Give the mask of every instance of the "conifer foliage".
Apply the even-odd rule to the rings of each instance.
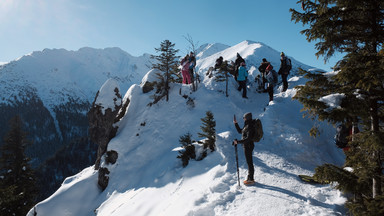
[[[307,116],[323,121],[325,120],[335,124],[340,122],[358,125],[362,133],[352,134],[349,138],[350,150],[346,152],[347,156],[345,166],[351,167],[353,171],[347,173],[341,168],[331,165],[323,165],[317,169],[316,174],[318,178],[323,178],[340,183],[338,188],[354,195],[346,204],[352,213],[358,215],[383,215],[383,194],[384,134],[383,124],[384,116],[384,25],[384,0],[330,0],[324,1],[300,0],[304,13],[291,9],[292,19],[296,22],[300,22],[309,27],[300,32],[306,35],[308,41],[316,41],[317,57],[324,56],[326,61],[338,51],[346,55],[334,67],[336,72],[332,75],[316,71],[301,71],[309,81],[303,86],[297,87],[298,91],[294,98],[302,103]],[[341,106],[331,107],[325,103],[323,97],[336,94],[342,96]]]
[[[215,81],[218,82],[225,82],[226,84],[226,89],[225,93],[227,98],[229,96],[228,91],[228,85],[229,69],[228,61],[224,61],[221,65],[217,74],[217,76],[215,76]]]
[[[152,64],[152,68],[157,69],[162,72],[157,74],[159,81],[156,86],[157,87],[156,92],[154,96],[154,103],[156,103],[163,98],[166,97],[166,101],[170,100],[169,99],[169,83],[177,79],[176,75],[177,71],[178,59],[180,57],[175,55],[180,51],[174,48],[175,44],[170,42],[169,40],[165,40],[160,43],[160,48],[155,48],[155,51],[160,55],[153,55],[150,57],[158,62]]]
[[[181,159],[183,167],[185,167],[189,164],[189,160],[192,159],[196,159],[195,147],[192,143],[192,135],[189,133],[186,134],[180,137],[179,141],[183,149],[182,151],[179,151],[179,155],[176,157]]]
[[[207,111],[206,113],[206,117],[202,118],[201,120],[203,124],[200,128],[201,128],[202,132],[197,135],[201,138],[206,138],[204,141],[204,149],[205,149],[209,148],[212,151],[216,150],[215,149],[216,135],[216,131],[215,129],[216,125],[216,121],[214,120],[214,116],[212,112],[211,111]]]
[[[26,146],[30,142],[26,139],[26,135],[22,130],[22,120],[17,116],[10,121],[11,128],[7,135],[4,138],[4,143],[1,148],[0,169],[0,215],[25,215],[32,207],[36,201],[35,198],[37,194],[37,188],[35,184],[35,178],[34,173],[31,167],[28,163],[29,160],[24,153]]]

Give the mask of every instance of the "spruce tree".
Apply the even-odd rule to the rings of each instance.
[[[0,169],[0,211],[1,215],[25,215],[33,206],[36,201],[35,198],[37,194],[37,188],[35,184],[35,177],[32,169],[28,162],[29,160],[24,153],[26,145],[30,143],[26,138],[26,134],[22,130],[22,123],[20,118],[17,116],[11,120],[10,124],[11,128],[7,135],[4,138],[4,143],[1,148]]]
[[[306,85],[297,87],[298,91],[294,98],[302,103],[306,112],[306,116],[323,121],[328,121],[335,124],[341,122],[352,122],[361,126],[362,132],[358,134],[352,135],[350,144],[351,148],[347,153],[346,166],[352,167],[353,171],[349,178],[332,178],[342,187],[350,180],[355,183],[354,188],[343,187],[345,190],[355,195],[349,201],[348,206],[353,214],[367,214],[375,211],[377,201],[382,199],[382,194],[384,151],[384,134],[382,125],[383,121],[384,87],[383,83],[384,77],[383,53],[384,33],[383,25],[384,21],[384,1],[380,0],[322,0],[318,1],[306,0],[300,0],[304,13],[291,9],[293,21],[302,23],[309,28],[304,29],[301,33],[306,35],[308,41],[316,41],[317,57],[324,56],[326,62],[336,51],[345,54],[344,58],[334,66],[336,73],[332,75],[317,71],[300,71],[309,80]],[[318,177],[339,176],[342,172],[334,167],[324,165],[318,169],[322,171],[316,173]],[[333,94],[340,94],[343,98],[340,107],[329,107],[321,98]]]
[[[226,85],[226,89],[225,94],[226,92],[226,97],[228,97],[228,79],[229,75],[228,68],[228,61],[224,61],[221,65],[219,70],[215,78],[215,81],[218,82],[224,82],[225,80]]]
[[[152,64],[152,68],[157,69],[162,72],[157,74],[159,82],[157,86],[157,89],[155,97],[155,102],[159,101],[161,98],[166,97],[167,102],[169,98],[169,83],[174,79],[178,79],[174,77],[177,72],[177,68],[178,60],[179,56],[175,56],[179,50],[174,48],[175,44],[171,43],[169,40],[165,40],[160,43],[160,48],[155,48],[155,51],[160,55],[152,55],[151,58],[157,60],[157,63]]]
[[[188,164],[190,159],[196,159],[195,147],[192,143],[192,135],[189,133],[187,133],[179,138],[179,142],[181,145],[183,149],[182,151],[179,151],[179,155],[176,157],[181,159],[183,167],[186,167]]]
[[[203,144],[204,144],[204,149],[205,149],[209,148],[212,152],[213,151],[215,150],[216,134],[216,129],[215,131],[216,124],[216,120],[215,122],[213,114],[211,111],[207,111],[206,113],[206,117],[202,118],[201,120],[203,124],[200,128],[201,128],[202,132],[197,135],[201,138],[206,138]]]

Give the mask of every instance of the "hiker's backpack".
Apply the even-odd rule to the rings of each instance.
[[[257,118],[258,119],[253,119],[252,122],[253,128],[252,128],[254,131],[253,142],[258,142],[262,139],[263,135],[263,130],[261,120]]]
[[[288,71],[290,71],[292,68],[291,60],[288,58],[286,58],[286,66]]]
[[[266,71],[271,71],[273,68],[274,67],[270,64],[269,63],[265,70]]]
[[[275,84],[278,83],[278,73],[274,70],[271,71],[273,76],[273,81]]]
[[[267,75],[266,73],[266,78],[268,83],[273,84],[274,83],[274,79],[272,71],[268,71]]]
[[[349,134],[348,128],[343,124],[341,124],[336,128],[335,143],[338,148],[345,148],[347,146],[348,140],[347,138]]]

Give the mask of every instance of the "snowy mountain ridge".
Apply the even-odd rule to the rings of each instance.
[[[30,216],[36,211],[37,215],[96,215],[100,216],[143,215],[328,215],[341,215],[346,212],[342,205],[346,199],[340,192],[327,185],[312,185],[301,182],[298,178],[297,174],[311,174],[316,166],[325,163],[343,164],[344,154],[332,144],[334,128],[326,123],[319,123],[321,135],[315,139],[309,136],[308,131],[313,124],[311,120],[302,118],[300,111],[302,104],[292,100],[296,90],[292,87],[304,84],[305,80],[296,74],[298,67],[311,68],[292,58],[293,70],[289,80],[289,89],[282,93],[280,87],[275,88],[275,100],[269,103],[267,94],[256,92],[252,81],[258,72],[256,68],[260,63],[262,58],[267,58],[275,68],[279,67],[279,52],[259,43],[245,41],[231,47],[207,45],[198,56],[203,56],[197,60],[197,70],[202,79],[196,92],[192,92],[189,85],[171,84],[169,102],[163,100],[150,107],[146,106],[152,101],[151,92],[144,94],[141,85],[135,84],[130,87],[124,97],[124,101],[130,100],[125,116],[117,124],[119,128],[116,137],[109,142],[108,149],[117,151],[119,155],[117,162],[110,166],[103,161],[102,165],[110,170],[108,187],[102,192],[97,185],[97,173],[92,165],[76,175],[67,178],[59,189],[47,199],[37,204],[30,212]],[[231,144],[233,139],[241,137],[234,127],[232,120],[235,114],[242,127],[241,116],[247,112],[251,112],[263,122],[264,138],[256,144],[253,154],[256,185],[248,187],[237,187],[237,181],[234,148]],[[208,110],[214,114],[217,136],[216,145],[217,149],[201,161],[191,161],[187,168],[182,168],[180,159],[175,158],[178,153],[173,150],[179,146],[179,137],[191,132],[193,139],[198,139],[197,133],[201,131],[202,119]],[[216,82],[204,75],[209,67],[214,65],[217,57],[223,56],[225,60],[234,60],[238,52],[247,62],[250,74],[249,79],[248,99],[243,99],[237,89],[237,83],[232,78],[229,83],[229,98],[224,95],[225,84]],[[239,146],[240,175],[243,180],[247,173],[247,167],[241,146]],[[193,100],[193,106],[188,104],[184,94]],[[151,77],[151,71],[144,76],[142,83]]]
[[[42,51],[37,51],[9,63],[1,66],[0,71],[1,83],[2,87],[0,90],[2,95],[1,102],[7,102],[10,98],[20,100],[18,88],[22,87],[28,87],[34,91],[48,107],[67,102],[71,97],[73,100],[92,101],[99,87],[109,78],[113,78],[119,81],[122,89],[126,91],[132,83],[137,83],[149,68],[149,56],[134,57],[119,48],[94,49],[85,47],[75,51],[68,51],[64,49],[46,49]]]

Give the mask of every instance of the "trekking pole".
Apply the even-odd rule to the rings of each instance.
[[[238,181],[238,185],[240,188],[240,184],[239,171],[238,158],[238,154],[237,145],[236,146],[233,142],[233,144],[235,147],[236,162],[237,168],[237,173]]]

